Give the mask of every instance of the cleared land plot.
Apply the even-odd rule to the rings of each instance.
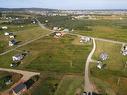
[[[64,77],[61,81],[54,95],[73,95],[80,94],[82,90],[83,81],[83,77],[81,76],[77,76],[69,75],[71,76],[67,75],[69,76],[64,76]]]
[[[109,59],[103,62],[104,63],[106,64],[106,68],[101,70],[97,69],[96,66],[98,64],[94,63],[91,63],[91,68],[90,73],[91,71],[91,76],[93,77],[92,79],[98,88],[98,90],[102,93],[110,93],[107,95],[114,95],[120,93],[124,93],[120,95],[125,95],[127,94],[125,90],[127,90],[127,89],[126,85],[125,85],[123,89],[122,88],[123,85],[126,84],[127,75],[127,69],[125,67],[125,62],[127,61],[127,57],[123,56],[120,52],[122,45],[121,45],[110,43],[98,41],[96,41],[97,47],[93,57],[93,59],[98,60],[99,60],[99,57],[102,52],[106,52],[109,56]]]
[[[29,56],[22,62],[25,63],[20,66],[27,69],[35,70],[44,71],[67,72],[82,72],[84,69],[84,67],[87,56],[89,53],[91,49],[91,45],[87,45],[81,46],[73,45],[72,42],[75,38],[75,36],[67,35],[65,35],[65,36],[59,39],[55,39],[54,37],[50,36],[45,37],[41,39],[23,47],[21,49],[25,50],[29,50],[31,52],[30,56]]]

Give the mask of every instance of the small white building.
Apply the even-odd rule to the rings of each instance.
[[[91,38],[89,37],[82,36],[80,39],[80,40],[81,43],[86,42],[84,43],[89,42],[91,41]]]
[[[12,60],[15,61],[20,61],[25,57],[21,54],[16,54],[18,55],[12,56]]]
[[[4,27],[0,27],[5,30],[9,28],[6,26],[2,26]]]
[[[126,56],[127,54],[127,45],[123,46],[121,50],[122,50],[122,55]]]

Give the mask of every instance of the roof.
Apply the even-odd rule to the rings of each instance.
[[[16,54],[15,57],[22,57],[24,55],[20,54]]]
[[[16,44],[16,40],[14,39],[10,41],[13,43]]]
[[[26,85],[22,83],[18,84],[14,89],[13,87],[13,91],[16,93],[20,93],[19,92],[26,88]]]

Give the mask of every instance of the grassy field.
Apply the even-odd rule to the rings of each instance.
[[[15,25],[10,25],[8,29],[8,30],[5,31],[12,32],[16,35],[16,38],[15,38],[19,43],[17,44],[22,44],[33,39],[35,39],[43,35],[47,35],[46,34],[50,32],[48,31],[43,29],[37,25],[24,25],[24,27],[23,28],[19,28]],[[8,45],[8,41],[11,40],[9,37],[5,36],[2,34],[0,36],[0,52],[3,52],[9,49],[12,49],[14,47],[9,47]]]
[[[82,76],[77,76],[69,75],[71,76],[67,75],[69,76],[64,76],[60,83],[59,84],[59,85],[54,95],[74,95],[78,94],[82,92],[83,78]]]
[[[118,29],[114,27],[104,26],[93,26],[92,29],[92,31],[75,31],[75,33],[76,33],[88,36],[96,37],[100,38],[104,38],[118,41],[122,41],[126,42],[127,41],[126,37],[127,39],[127,31],[126,33],[127,29]]]
[[[25,50],[29,50],[31,52],[29,56],[23,61],[24,65],[23,63],[20,68],[22,67],[28,69],[42,71],[46,71],[63,72],[73,72],[82,73],[82,72],[84,69],[84,67],[87,56],[91,49],[91,44],[87,44],[83,46],[84,45],[73,45],[72,42],[76,37],[75,36],[67,35],[59,39],[55,39],[54,37],[50,36],[45,37],[41,39],[23,47],[21,49]]]
[[[101,93],[110,93],[107,95],[114,95],[113,93],[117,94],[118,95],[120,94],[120,95],[125,95],[127,94],[126,92],[127,88],[125,85],[123,89],[122,87],[125,83],[126,85],[127,74],[127,69],[125,67],[125,62],[127,61],[127,57],[123,56],[122,55],[120,52],[122,45],[112,44],[114,43],[108,43],[104,42],[96,41],[97,47],[93,57],[93,59],[98,60],[99,60],[99,57],[102,52],[106,52],[109,56],[109,59],[103,62],[104,63],[106,64],[106,68],[102,70],[97,69],[96,67],[96,63],[91,63],[91,68],[90,73],[91,71],[91,76],[94,78],[92,79]],[[119,93],[123,93],[121,94]]]

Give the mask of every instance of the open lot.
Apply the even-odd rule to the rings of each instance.
[[[91,49],[91,45],[83,45],[85,46],[75,45],[71,44],[72,42],[75,38],[75,36],[67,35],[65,35],[65,36],[59,39],[55,39],[54,37],[50,36],[45,37],[41,39],[23,47],[21,49],[25,50],[29,50],[31,52],[30,56],[23,61],[24,64],[21,65],[21,68],[23,65],[23,68],[34,70],[45,71],[64,72],[73,72],[82,73],[82,72],[84,69],[84,67],[87,56]]]

